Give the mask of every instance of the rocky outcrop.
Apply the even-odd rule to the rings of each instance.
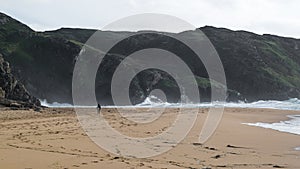
[[[0,53],[0,105],[9,107],[24,108],[33,108],[37,109],[40,105],[41,107],[39,100],[29,94],[25,88],[23,84],[22,84],[11,74],[11,70],[9,64],[9,63],[4,60],[2,55]]]

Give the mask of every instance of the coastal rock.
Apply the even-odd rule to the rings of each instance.
[[[29,94],[25,88],[23,84],[22,84],[11,74],[11,70],[8,62],[6,62],[3,58],[2,54],[0,54],[0,105],[10,107],[15,107],[20,108],[25,107],[32,108],[41,106],[39,100]]]
[[[0,98],[5,98],[5,92],[0,86]]]

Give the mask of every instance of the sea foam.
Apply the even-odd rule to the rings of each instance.
[[[263,128],[267,128],[283,132],[291,133],[293,134],[300,135],[300,115],[289,115],[290,120],[277,122],[275,123],[260,123],[262,122],[254,123],[243,123],[252,126],[262,127]]]
[[[280,101],[272,100],[262,101],[264,100],[248,103],[246,103],[242,101],[236,102],[222,102],[214,101],[216,102],[198,103],[187,103],[183,104],[179,103],[172,103],[164,102],[158,98],[154,96],[149,96],[141,103],[136,105],[120,106],[102,106],[105,107],[116,107],[114,108],[121,107],[171,107],[178,108],[176,107],[195,108],[201,108],[218,107],[222,107],[243,108],[268,108],[272,109],[291,110],[300,110],[300,100],[296,98],[294,98],[284,101]],[[40,100],[42,105],[44,106],[51,107],[74,107],[73,105],[66,103],[56,103],[58,102],[50,103],[46,101],[48,100]],[[79,106],[74,106],[77,107]]]

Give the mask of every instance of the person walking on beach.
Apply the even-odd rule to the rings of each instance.
[[[101,106],[98,102],[97,108],[97,112],[100,113],[101,107]]]

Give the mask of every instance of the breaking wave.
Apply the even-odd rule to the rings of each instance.
[[[274,123],[260,123],[262,122],[254,123],[243,123],[252,126],[262,127],[263,128],[267,128],[283,132],[291,133],[293,134],[300,135],[300,115],[290,115],[286,116],[290,118],[290,120],[286,121],[282,121]]]
[[[178,103],[172,103],[164,102],[158,98],[154,96],[148,96],[142,103],[132,106],[121,106],[124,107],[175,107],[196,108],[220,107],[222,106],[226,107],[235,108],[268,108],[272,109],[291,110],[300,110],[300,100],[296,98],[293,98],[285,101],[281,101],[271,100],[263,101],[263,100],[250,103],[246,103],[242,101],[238,102],[222,102],[200,103],[197,104],[193,103],[184,104]],[[46,101],[48,100],[40,100],[42,105],[47,107],[60,108],[65,108],[74,107],[73,105],[66,103],[56,103],[58,102],[50,103]],[[119,107],[117,106],[102,106],[105,107]],[[94,107],[92,106],[84,106],[87,107]],[[80,107],[82,106],[78,106],[76,107]]]

